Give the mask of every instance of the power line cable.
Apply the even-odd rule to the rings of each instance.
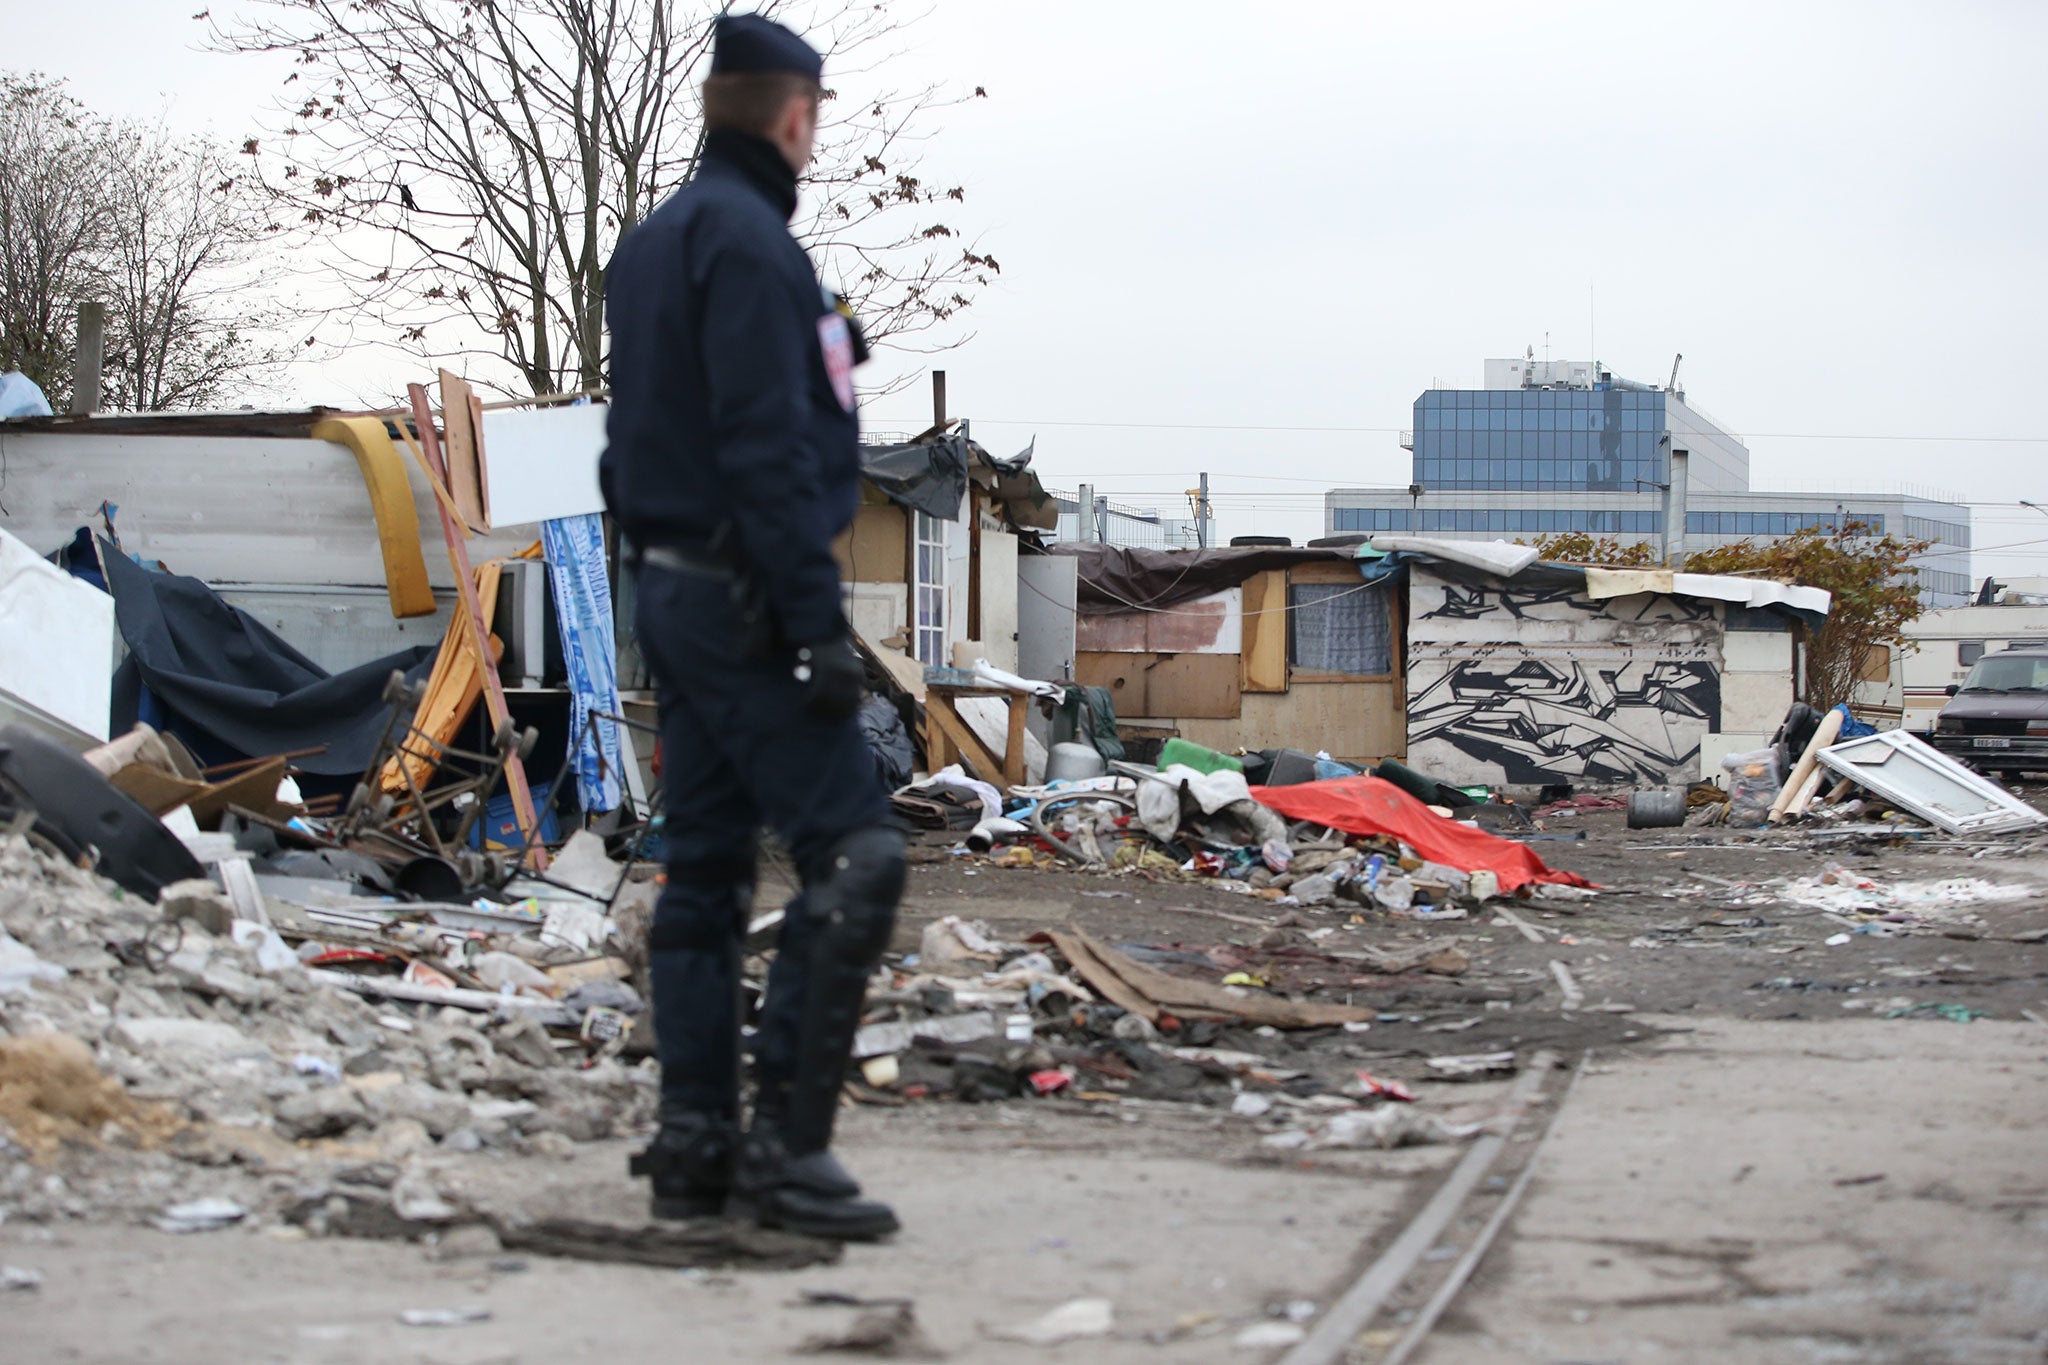
[[[1023,419],[976,416],[975,422],[987,425],[1002,425],[1130,430],[1227,431],[1263,433],[1316,434],[1400,434],[1413,428],[1368,426],[1201,423]],[[2048,444],[2048,436],[1952,435],[1751,431],[1731,434],[1744,441],[1752,438],[1941,443]]]

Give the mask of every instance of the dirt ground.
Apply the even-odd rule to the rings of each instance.
[[[2042,1361],[2048,1352],[2048,975],[2048,846],[2038,839],[1853,841],[1798,833],[1625,831],[1615,813],[1552,820],[1537,852],[1607,888],[1593,899],[1511,901],[1542,944],[1482,909],[1463,921],[1354,921],[1356,907],[1295,910],[1204,886],[993,866],[923,842],[896,945],[914,951],[924,922],[950,913],[985,920],[1005,938],[1077,922],[1104,943],[1237,952],[1271,966],[1270,926],[1284,922],[1299,936],[1284,973],[1321,973],[1318,997],[1374,1007],[1371,1028],[1270,1036],[1238,1028],[1217,1041],[1336,1082],[1361,1069],[1414,1086],[1419,1110],[1458,1120],[1492,1113],[1507,1085],[1433,1080],[1430,1056],[1551,1049],[1579,1073],[1538,1151],[1529,1197],[1419,1357],[1429,1361]],[[957,1361],[1259,1360],[1280,1354],[1233,1344],[1244,1328],[1327,1307],[1426,1199],[1463,1147],[1301,1152],[1262,1145],[1277,1120],[1232,1114],[1224,1098],[1053,1100],[851,1107],[842,1128],[848,1165],[904,1215],[902,1235],[828,1267],[779,1273],[658,1270],[331,1239],[276,1227],[171,1236],[140,1225],[12,1218],[0,1224],[0,1263],[41,1272],[40,1289],[0,1293],[0,1356],[24,1360],[508,1361],[777,1360],[853,1319],[854,1308],[805,1304],[807,1290],[910,1300],[932,1346]],[[479,1155],[437,1157],[447,1189],[503,1208],[633,1222],[644,1209],[621,1142],[580,1147],[562,1160]],[[1890,884],[1966,879],[2016,891],[1929,908],[1909,933],[1887,934],[1788,899],[1779,879],[1813,878],[1831,865]],[[1461,977],[1333,975],[1307,955],[1450,942],[1472,955]],[[1082,1296],[1112,1301],[1112,1333],[1051,1347],[998,1340],[991,1334]],[[446,1328],[401,1325],[405,1309],[486,1308],[488,1319]],[[1401,1326],[1397,1312],[1353,1356],[1373,1361]],[[1555,962],[1584,997],[1567,1011]]]

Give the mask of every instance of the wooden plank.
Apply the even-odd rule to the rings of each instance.
[[[445,484],[445,467],[441,460],[426,387],[417,383],[408,385],[419,442],[413,447],[433,485],[447,549],[461,601],[458,614],[468,625],[468,643],[483,678],[490,719],[495,728],[509,723],[511,718],[476,590],[476,577],[468,556],[465,539]],[[539,823],[522,762],[515,754],[508,758],[505,774],[525,848],[523,858],[539,870],[547,868],[547,852],[538,839]]]
[[[1079,616],[1076,625],[1076,648],[1085,652],[1109,652],[1142,653],[1150,652],[1148,624],[1143,613],[1133,612],[1092,613]]]
[[[1312,563],[1298,564],[1285,571],[1291,583],[1308,584],[1336,584],[1348,586],[1361,586],[1365,580],[1356,562],[1349,559],[1324,563]]]
[[[1288,689],[1286,598],[1287,576],[1285,570],[1270,570],[1255,575],[1244,584],[1243,642],[1240,657],[1240,691],[1255,693],[1280,693]]]
[[[1406,699],[1401,684],[1393,680],[1324,682],[1309,687],[1297,678],[1287,693],[1245,693],[1239,718],[1218,720],[1183,718],[1177,727],[1181,735],[1191,741],[1228,752],[1240,748],[1292,747],[1314,752],[1322,749],[1343,760],[1376,762],[1387,757],[1401,757],[1406,751]]]
[[[935,725],[948,754],[961,758],[974,775],[991,784],[1008,781],[1005,764],[992,753],[954,708],[954,697],[944,690],[932,689],[926,699],[928,725]]]
[[[1241,713],[1238,657],[1230,654],[1183,654],[1157,656],[1148,671],[1147,691],[1151,714],[1162,717],[1221,719],[1237,718]]]
[[[1026,694],[1014,693],[1009,696],[1009,711],[1004,758],[1004,773],[1009,787],[1023,786],[1027,782],[1025,743],[1026,720],[1029,702]]]
[[[453,615],[412,723],[415,729],[439,746],[452,743],[483,692],[483,678],[465,642],[468,628],[460,611]],[[388,760],[380,774],[380,789],[399,795],[409,791],[407,772],[412,783],[424,788],[433,769],[429,754],[422,745],[410,741]],[[476,569],[478,600],[487,631],[493,623],[502,568],[500,561],[489,561]],[[491,636],[493,660],[500,658],[503,650],[496,637]]]
[[[489,529],[481,465],[478,457],[479,431],[471,410],[473,393],[467,382],[445,368],[438,371],[442,403],[443,447],[447,470],[447,483],[462,523],[471,534]]]
[[[1076,651],[1075,657],[1075,679],[1079,684],[1106,688],[1110,691],[1116,714],[1120,717],[1148,717],[1154,715],[1148,704],[1146,665],[1152,660],[1150,655],[1119,652]]]
[[[908,517],[904,509],[894,504],[858,507],[851,525],[833,541],[832,551],[846,583],[908,583]]]
[[[1159,1009],[1183,1019],[1240,1019],[1254,1025],[1270,1025],[1277,1028],[1314,1028],[1372,1019],[1376,1009],[1296,1000],[1255,992],[1236,994],[1220,984],[1177,977],[1136,961],[1091,939],[1087,934],[1076,928],[1053,934],[1054,941],[1084,981],[1117,1003],[1124,1003],[1116,997],[1130,991],[1155,1006],[1148,1018],[1156,1019]]]

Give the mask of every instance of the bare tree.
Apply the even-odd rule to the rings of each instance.
[[[279,235],[260,190],[236,174],[227,155],[201,140],[175,137],[163,128],[131,125],[118,130],[111,138],[107,198],[109,207],[103,290],[108,306],[107,406],[143,410],[204,407],[219,403],[236,389],[274,374],[289,356],[271,337],[283,317],[257,253]]]
[[[73,374],[77,304],[98,282],[109,219],[104,187],[106,128],[62,90],[62,83],[37,74],[0,76],[0,368],[21,370],[60,406],[69,398]]]
[[[229,169],[230,158],[199,140],[177,138],[160,126],[115,124],[92,114],[45,76],[0,75],[0,367],[22,369],[61,408],[72,390],[78,306],[90,298],[106,304],[105,406],[132,409],[192,408],[225,401],[240,387],[263,379],[284,358],[270,331],[288,317],[260,266],[259,249],[281,235],[271,220],[268,197]]]
[[[516,385],[536,394],[600,387],[604,375],[603,282],[616,240],[693,173],[703,131],[697,91],[719,5],[711,0],[253,0],[259,18],[213,31],[226,51],[292,53],[295,67],[274,142],[247,143],[266,186],[298,219],[328,228],[353,319],[426,358],[484,357],[510,365]],[[827,48],[828,78],[852,92],[827,104],[803,237],[863,318],[872,341],[907,346],[956,314],[999,267],[938,216],[964,192],[922,182],[917,155],[932,113],[959,98],[930,83],[903,90],[884,85],[879,69],[895,70],[898,24],[885,3],[821,0],[791,20]]]

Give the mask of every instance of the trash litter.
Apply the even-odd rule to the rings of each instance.
[[[1355,1086],[1346,1086],[1347,1092],[1354,1092],[1366,1098],[1383,1098],[1394,1102],[1411,1103],[1415,1101],[1415,1094],[1402,1082],[1379,1079],[1362,1070],[1357,1073]]]
[[[943,1358],[943,1354],[928,1339],[916,1319],[913,1305],[906,1301],[866,1308],[844,1330],[815,1333],[805,1339],[796,1349],[802,1354],[850,1353],[888,1359],[933,1360]]]
[[[1730,826],[1747,827],[1764,825],[1783,784],[1778,748],[1774,747],[1726,756],[1721,760],[1722,769],[1730,774],[1728,807],[1724,822]]]
[[[1983,878],[1951,878],[1923,881],[1881,882],[1831,864],[1818,875],[1763,883],[1764,888],[1774,900],[1835,913],[1883,917],[1905,925],[1969,918],[1972,907],[2028,901],[2041,895],[2040,888],[2032,885],[1995,883]]]
[[[0,1292],[31,1291],[40,1289],[46,1281],[43,1273],[34,1269],[12,1265],[0,1265]]]
[[[1482,1131],[1480,1124],[1454,1124],[1406,1105],[1389,1103],[1366,1109],[1338,1113],[1320,1124],[1275,1134],[1263,1139],[1264,1145],[1281,1149],[1379,1148],[1384,1149],[1462,1141]]]
[[[1114,1312],[1111,1300],[1104,1298],[1078,1298],[1069,1301],[1026,1323],[991,1331],[987,1334],[997,1339],[1041,1346],[1057,1345],[1065,1342],[1108,1335],[1114,1329]]]
[[[1562,961],[1552,960],[1549,964],[1549,968],[1559,987],[1563,997],[1560,1007],[1566,1011],[1577,1011],[1583,1004],[1583,993],[1569,969]]]
[[[1902,729],[1847,740],[1820,750],[1816,756],[1821,765],[1953,835],[2009,833],[2048,824],[2048,817],[1989,779],[1973,771]]]
[[[1234,993],[1222,986],[1176,977],[1139,963],[1077,931],[1055,931],[1049,936],[1083,980],[1113,1003],[1156,1024],[1167,1013],[1182,1020],[1240,1020],[1248,1024],[1290,1028],[1326,1027],[1371,1018],[1373,1011],[1358,1007],[1295,1001],[1258,993]]]
[[[1880,1017],[1888,1019],[1927,1018],[1937,1018],[1958,1023],[1968,1023],[1974,1020],[1994,1017],[1990,1013],[1951,1003],[1926,1002],[1884,1012]]]
[[[1500,892],[1512,892],[1529,883],[1558,883],[1586,888],[1592,884],[1571,873],[1549,869],[1528,847],[1438,815],[1399,787],[1379,778],[1353,777],[1281,787],[1262,787],[1252,791],[1252,798],[1291,820],[1304,820],[1355,835],[1385,835],[1395,837],[1412,847],[1421,858],[1469,873],[1483,868],[1496,874]]]
[[[447,1308],[402,1309],[396,1319],[405,1326],[442,1328],[476,1324],[492,1320],[493,1312],[485,1307],[473,1305]]]
[[[904,1050],[919,1038],[949,1043],[966,1043],[999,1036],[1004,1032],[1004,1021],[993,1013],[982,1013],[880,1023],[863,1026],[856,1034],[852,1053],[856,1060]]]
[[[1512,1074],[1517,1070],[1516,1057],[1513,1051],[1502,1051],[1492,1053],[1427,1057],[1426,1064],[1438,1074],[1436,1079],[1447,1080],[1483,1079],[1494,1076]]]
[[[1233,1338],[1233,1347],[1243,1350],[1268,1350],[1299,1344],[1307,1335],[1305,1328],[1297,1323],[1285,1321],[1266,1321],[1248,1325]]]
[[[212,1231],[232,1225],[247,1217],[248,1210],[230,1199],[207,1198],[171,1205],[152,1221],[160,1231],[177,1234]]]
[[[29,994],[37,982],[62,981],[68,974],[64,968],[44,961],[31,949],[0,929],[0,996]]]

